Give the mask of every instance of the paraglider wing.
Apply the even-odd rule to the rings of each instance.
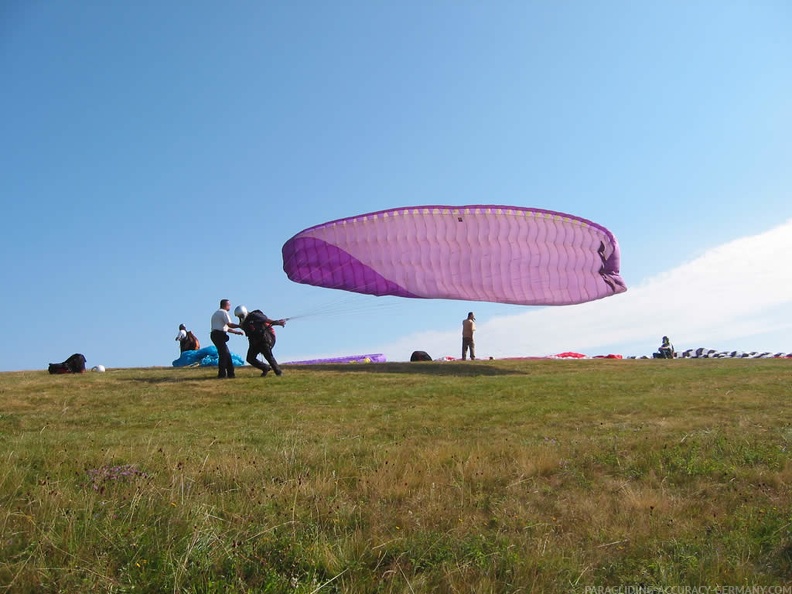
[[[425,206],[391,209],[333,221],[305,229],[288,240],[282,248],[284,272],[295,282],[380,296],[387,295],[416,298],[439,298],[530,305],[564,305],[591,301],[626,291],[626,285],[619,275],[620,257],[618,243],[611,232],[596,223],[571,215],[544,210],[510,206],[477,205],[473,206]]]

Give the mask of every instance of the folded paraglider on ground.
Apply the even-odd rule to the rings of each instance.
[[[184,351],[179,358],[172,362],[172,367],[194,367],[198,366],[205,367],[217,367],[219,358],[216,347],[213,345],[198,350],[188,351]],[[239,354],[231,353],[233,363],[235,367],[240,367],[246,365],[244,360]]]

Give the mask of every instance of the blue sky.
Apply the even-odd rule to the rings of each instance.
[[[382,352],[391,360],[407,360],[412,350],[427,350],[433,357],[458,356],[461,320],[471,308],[477,313],[479,356],[534,356],[569,350],[592,354],[649,355],[665,333],[681,348],[792,351],[792,166],[792,7],[787,1],[571,2],[208,2],[11,2],[0,5],[0,197],[3,213],[0,370],[41,369],[78,351],[107,368],[169,365],[178,355],[176,328],[183,322],[208,345],[209,318],[223,296],[276,317],[294,317],[280,333],[276,354],[281,361]],[[403,205],[490,203],[545,208],[588,218],[611,229],[620,242],[627,293],[576,307],[537,308],[481,303],[374,298],[295,284],[282,273],[281,245],[298,231],[325,221]],[[246,341],[234,336],[231,349],[244,354]]]

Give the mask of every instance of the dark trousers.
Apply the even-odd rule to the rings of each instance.
[[[473,338],[463,337],[462,342],[462,359],[465,360],[466,358],[468,348],[470,352],[470,359],[473,360],[475,359],[475,346]]]
[[[222,378],[229,377],[235,377],[235,373],[232,359],[230,351],[227,345],[229,339],[228,334],[222,331],[212,330],[210,336],[212,343],[216,346],[218,354],[218,377]]]
[[[274,357],[270,345],[263,341],[250,340],[246,360],[250,365],[259,369],[264,372],[268,372],[271,368],[277,376],[281,374],[281,369]],[[257,358],[260,353],[269,365],[263,363]]]

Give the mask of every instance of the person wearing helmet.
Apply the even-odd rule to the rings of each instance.
[[[185,325],[181,324],[179,327],[179,332],[175,340],[180,343],[180,352],[183,353],[186,351],[197,350],[200,348],[200,343],[192,331],[188,331]]]
[[[662,341],[655,358],[660,358],[673,359],[675,356],[675,351],[673,345],[670,340],[667,336],[663,336]]]
[[[246,360],[250,365],[262,371],[261,376],[266,376],[271,369],[278,376],[282,376],[282,371],[272,352],[276,339],[275,332],[273,326],[277,325],[284,328],[286,319],[274,320],[269,318],[260,310],[247,311],[246,307],[239,305],[234,312],[239,319],[239,326],[244,332],[248,338],[249,344]],[[258,359],[259,354],[263,356],[267,363],[264,363]]]
[[[471,360],[475,360],[475,352],[474,333],[476,329],[475,322],[475,317],[473,312],[469,312],[467,318],[462,323],[462,360],[466,360],[467,351],[469,350]]]
[[[218,355],[218,379],[235,378],[233,362],[230,351],[227,345],[229,332],[238,335],[242,335],[243,333],[233,329],[238,329],[239,325],[232,322],[229,312],[231,305],[230,299],[222,299],[220,302],[220,308],[211,316],[211,328],[210,339],[217,349]]]
[[[187,338],[187,332],[186,327],[184,324],[180,324],[179,327],[179,331],[175,339],[177,341],[181,343]],[[181,350],[182,352],[186,349],[182,348]]]

